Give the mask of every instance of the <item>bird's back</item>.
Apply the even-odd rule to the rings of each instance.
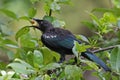
[[[74,45],[74,40],[77,40],[73,34],[67,30],[62,29],[58,28],[54,28],[52,29],[51,29],[44,33],[43,34],[41,38],[43,43],[49,48],[57,52],[62,53],[68,54],[72,54],[72,49]]]

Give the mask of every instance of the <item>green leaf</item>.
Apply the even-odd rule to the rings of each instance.
[[[52,23],[54,27],[61,27],[65,26],[65,22],[57,19],[55,17],[49,16],[44,16],[43,19],[48,21]]]
[[[76,44],[72,49],[72,51],[77,58],[79,57],[79,53],[77,49],[76,51]]]
[[[43,48],[42,46],[41,51],[43,55],[44,59],[43,62],[44,60],[44,64],[47,64],[53,62],[53,56],[51,52],[48,48],[44,47]]]
[[[38,45],[37,40],[33,39],[31,35],[29,34],[30,33],[26,34],[20,37],[20,41],[21,47],[28,48],[30,49],[31,47],[31,49],[36,47]]]
[[[14,76],[15,72],[13,71],[6,72],[3,70],[0,71],[2,75],[3,76],[4,76],[2,80],[9,80]]]
[[[17,15],[13,12],[9,10],[5,9],[0,9],[0,12],[2,12],[8,16],[9,17],[14,18],[12,19],[17,19]]]
[[[31,65],[20,59],[17,58],[13,61],[19,62],[28,68],[34,69],[33,68]]]
[[[26,16],[23,16],[19,17],[19,20],[22,20],[20,19],[30,21],[30,18]]]
[[[16,49],[18,51],[14,54],[15,56],[15,58],[19,58],[25,60],[26,58],[26,50],[25,52],[24,48],[20,48]]]
[[[96,8],[91,11],[93,12],[104,12],[102,13],[109,12],[113,12],[113,10],[112,9],[102,8]]]
[[[34,65],[37,66],[38,66],[43,63],[43,56],[41,52],[37,50],[34,50],[33,61],[34,61]]]
[[[100,20],[100,23],[104,25],[104,24],[108,24],[109,25],[113,23],[116,24],[117,20],[117,18],[115,17],[116,16],[111,13],[106,12],[106,14],[105,12],[103,16]]]
[[[18,48],[18,47],[17,43],[16,43],[9,39],[5,39],[3,42],[5,45],[6,46],[13,48]]]
[[[61,27],[65,26],[65,22],[63,21],[61,21],[56,19],[51,23],[55,26],[53,27]]]
[[[89,14],[91,17],[95,22],[95,25],[96,23],[99,28],[101,26],[101,22],[100,24],[99,20],[94,14],[90,13]]]
[[[46,14],[43,18],[43,19],[48,21],[52,23],[54,19],[54,17],[50,16],[46,16]]]
[[[117,22],[117,25],[120,30],[120,18]]]
[[[13,71],[14,69],[16,73],[28,74],[27,73],[29,72],[26,71],[26,67],[20,63],[11,63],[7,66],[10,67],[12,67]]]
[[[44,11],[45,11],[48,16],[50,11],[50,6],[49,5],[51,4],[47,3],[44,5]]]
[[[120,1],[118,0],[113,0],[112,2],[114,5],[115,6],[118,8],[120,8]]]
[[[49,64],[45,66],[42,68],[40,69],[43,70],[52,70],[60,67],[60,64],[58,63],[49,63]]]
[[[42,76],[39,76],[35,77],[35,79],[33,78],[35,80],[44,80],[44,77]]]
[[[93,23],[88,21],[84,21],[81,23],[90,28],[94,28],[95,27]]]
[[[117,47],[112,50],[110,57],[110,62],[112,69],[120,73],[120,45],[117,46]]]
[[[85,52],[89,47],[90,49],[90,45],[80,44],[76,41],[74,41],[74,47],[72,49],[73,52],[76,57],[78,57],[81,52]]]
[[[0,69],[3,70],[4,69],[5,71],[6,67],[6,63],[5,62],[1,62],[0,60]]]
[[[70,4],[71,2],[71,0],[59,0],[60,3]]]
[[[97,44],[98,40],[89,38],[89,43],[92,47],[97,46]]]
[[[16,62],[11,63],[7,65],[7,67],[11,67],[16,73],[29,74],[34,72],[33,69],[33,67],[27,63],[19,59],[15,59]]]
[[[57,2],[52,2],[50,6],[50,8],[54,11],[59,11],[61,7],[60,6]]]
[[[76,35],[77,39],[79,39],[88,43],[89,43],[89,40],[87,39],[88,38],[82,35]]]
[[[97,71],[98,71],[99,68],[98,68],[97,64],[96,64],[93,62],[86,60],[82,60],[81,58],[81,62],[85,63],[89,66]]]
[[[112,12],[115,16],[120,17],[120,8],[113,7],[115,8],[111,9],[114,11]]]
[[[4,39],[6,38],[2,39],[1,38],[0,45],[0,46],[4,46],[7,47],[5,46],[12,48],[18,48],[18,47],[17,43],[16,43],[9,39]]]
[[[7,51],[7,55],[9,59],[9,60],[13,60],[15,57],[14,52],[10,51]]]
[[[5,24],[0,23],[0,31],[2,34],[3,35],[7,36],[6,35],[8,36],[13,35],[13,31],[9,28],[8,22],[7,25],[5,21]]]
[[[120,77],[114,76],[112,76],[112,79],[115,80],[120,80]]]
[[[53,59],[56,63],[57,62],[59,61],[61,56],[59,56],[61,55],[53,51],[50,53],[53,55]]]
[[[80,68],[75,65],[67,65],[65,68],[65,74],[68,80],[81,80],[82,74],[83,74]]]
[[[17,42],[18,40],[18,38],[22,36],[23,35],[24,35],[30,31],[30,28],[27,26],[26,26],[22,28],[16,33],[15,38]]]
[[[34,55],[32,51],[28,51],[27,56],[27,62],[32,66],[34,66],[34,56],[33,58]]]
[[[34,4],[36,2],[41,1],[39,0],[29,0]]]
[[[28,14],[29,17],[32,18],[36,15],[37,10],[34,8],[30,8]]]
[[[44,80],[51,80],[51,77],[49,75],[45,74],[44,76]]]

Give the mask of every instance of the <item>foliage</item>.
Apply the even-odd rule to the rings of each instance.
[[[120,36],[120,7],[119,0],[113,0],[114,7],[110,9],[98,8],[92,10],[92,12],[88,12],[88,14],[91,17],[92,21],[83,21],[82,23],[92,30],[91,31],[96,34],[94,35],[90,38],[86,38],[85,36],[81,35],[76,35],[76,37],[84,42],[85,43],[81,44],[76,43],[78,42],[73,43],[76,45],[73,48],[74,55],[76,56],[78,60],[77,64],[73,65],[74,61],[75,60],[70,59],[69,61],[59,64],[60,55],[55,52],[52,51],[44,46],[37,36],[37,33],[35,34],[36,36],[33,36],[30,32],[30,26],[28,25],[19,29],[15,35],[16,42],[8,38],[11,34],[5,32],[3,28],[1,27],[5,25],[0,24],[0,49],[8,55],[10,61],[8,64],[1,62],[0,63],[0,79],[3,80],[25,80],[23,79],[30,80],[59,80],[84,80],[83,73],[84,75],[84,71],[89,70],[96,70],[93,74],[93,75],[98,77],[98,79],[103,80],[111,80],[109,79],[115,80],[119,80],[120,78],[120,62],[119,64],[120,58],[120,44],[119,46]],[[52,12],[53,13],[59,14],[62,4],[66,5],[67,4],[71,4],[71,0],[30,0],[31,4],[33,5],[39,2],[40,2],[44,4],[44,10],[46,14],[42,18],[49,21],[56,27],[63,27],[65,26],[65,22],[60,20],[56,17],[52,16]],[[99,52],[98,56],[105,60],[109,60],[104,62],[111,68],[112,72],[104,72],[100,69],[98,67],[95,63],[87,60],[83,60],[80,56],[81,55],[80,53],[84,51],[88,48],[92,49],[90,50],[95,50],[104,47],[115,46],[113,45],[118,45],[117,47],[111,50]],[[26,15],[21,16],[17,16],[17,14],[12,11],[5,9],[0,9],[0,12],[5,14],[8,17],[19,22],[20,20],[24,20],[28,21],[36,15],[37,11],[35,6],[34,6],[28,10],[28,14],[27,12]],[[100,18],[97,17],[94,12],[97,12],[102,13],[103,16]],[[84,63],[88,66],[84,66],[80,64]],[[87,45],[83,44],[86,43],[89,45]],[[35,30],[34,28],[34,32],[36,32]],[[11,31],[6,31],[9,32]]]

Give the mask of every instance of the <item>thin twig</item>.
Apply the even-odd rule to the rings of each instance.
[[[118,46],[115,46],[117,45],[108,47],[104,48],[101,48],[97,50],[91,51],[94,53],[100,52],[112,49]]]
[[[49,15],[50,17],[52,14],[52,10],[50,8]]]

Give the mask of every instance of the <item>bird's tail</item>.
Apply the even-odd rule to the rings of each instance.
[[[103,68],[105,71],[111,71],[109,67],[108,69],[108,66],[100,59],[94,54],[91,52],[88,51],[81,54],[81,55],[86,58],[92,61],[93,61]]]

